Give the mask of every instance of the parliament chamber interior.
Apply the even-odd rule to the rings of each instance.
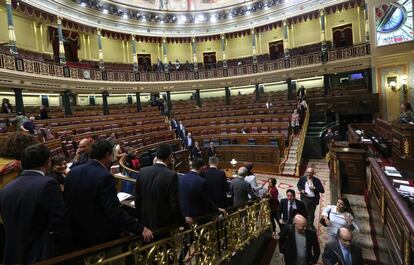
[[[49,0],[0,0],[0,98],[2,102],[0,117],[0,264],[48,264],[93,265],[97,264],[240,265],[363,265],[414,265],[414,76],[413,0]]]

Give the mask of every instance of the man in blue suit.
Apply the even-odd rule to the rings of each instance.
[[[200,176],[200,172],[202,168],[203,164],[201,160],[196,159],[191,162],[191,171],[184,175],[179,177],[179,181],[180,199],[182,211],[185,217],[195,218],[207,215],[211,213],[218,213],[219,211],[225,213],[224,209],[217,208],[211,199],[208,193],[207,184],[206,180]]]
[[[142,234],[144,240],[148,241],[153,238],[152,232],[141,224],[137,219],[129,215],[121,208],[121,204],[117,197],[114,178],[109,171],[112,162],[113,152],[113,144],[106,140],[101,140],[93,144],[90,155],[90,159],[87,163],[74,168],[70,172],[66,178],[65,185],[65,197],[68,208],[72,218],[78,247],[83,248],[110,241],[119,238],[126,231],[136,234]]]
[[[52,255],[50,247],[53,240],[63,240],[68,227],[67,213],[64,202],[59,183],[53,178],[46,175],[50,167],[50,151],[43,145],[31,145],[25,149],[21,160],[24,171],[20,175],[20,176],[11,182],[0,191],[0,211],[5,230],[5,240],[4,257],[3,262],[6,264],[31,264],[44,259],[48,258]]]
[[[301,177],[298,182],[297,187],[301,194],[301,200],[305,205],[308,214],[307,219],[309,226],[314,229],[314,223],[315,211],[320,199],[320,193],[324,193],[324,189],[320,180],[320,179],[314,176],[314,169],[310,167],[306,171],[306,175]]]

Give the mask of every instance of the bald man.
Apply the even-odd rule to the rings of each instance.
[[[93,142],[92,139],[87,138],[80,140],[75,156],[73,160],[73,163],[70,168],[72,168],[71,169],[75,167],[86,163],[89,159],[89,155],[91,151]]]
[[[346,228],[339,228],[337,232],[337,240],[332,241],[327,244],[324,251],[323,256],[323,263],[326,265],[363,265],[362,250],[360,247],[353,244],[352,243],[353,236],[350,230]]]
[[[286,265],[312,265],[317,264],[320,254],[320,249],[318,239],[315,231],[308,228],[307,221],[305,217],[298,214],[294,217],[292,226],[289,224],[285,226],[281,232],[280,237],[280,251],[284,256],[284,260]]]
[[[315,173],[313,168],[309,167],[306,171],[305,175],[300,178],[298,182],[297,187],[301,194],[301,200],[305,205],[308,214],[307,219],[309,224],[312,229],[316,229],[314,227],[315,211],[320,199],[320,193],[324,193],[324,189],[321,182],[319,178],[314,175]]]

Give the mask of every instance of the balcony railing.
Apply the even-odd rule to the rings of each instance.
[[[48,76],[63,77],[77,79],[104,81],[131,82],[137,82],[141,81],[146,82],[191,80],[219,78],[240,76],[299,67],[310,65],[321,64],[321,52],[291,56],[288,63],[285,59],[278,59],[270,61],[260,62],[256,64],[251,63],[225,68],[219,68],[207,70],[191,71],[175,71],[167,73],[163,72],[147,72],[107,71],[103,71],[95,69],[85,69],[84,67],[68,66],[16,57],[10,54],[0,53],[0,68]],[[328,50],[328,62],[364,56],[369,55],[369,43],[364,43],[353,46]]]
[[[193,265],[198,264],[222,264],[227,262],[237,252],[241,251],[253,240],[271,228],[269,200],[265,199],[260,201],[251,202],[243,207],[227,209],[229,213],[224,218],[220,219],[211,220],[212,217],[204,217],[200,219],[200,224],[194,225],[190,229],[180,232],[174,233],[169,237],[154,242],[149,244],[144,244],[140,237],[128,237],[120,239],[104,244],[36,263],[38,265],[67,264],[165,264],[178,265],[181,253],[183,248],[188,249],[187,255],[184,255],[185,263]],[[156,236],[161,233],[165,236],[166,232],[164,228],[162,231],[154,231]]]

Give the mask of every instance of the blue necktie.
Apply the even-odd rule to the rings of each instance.
[[[346,250],[345,257],[345,259],[346,265],[352,265],[352,261],[351,254],[349,250]]]

